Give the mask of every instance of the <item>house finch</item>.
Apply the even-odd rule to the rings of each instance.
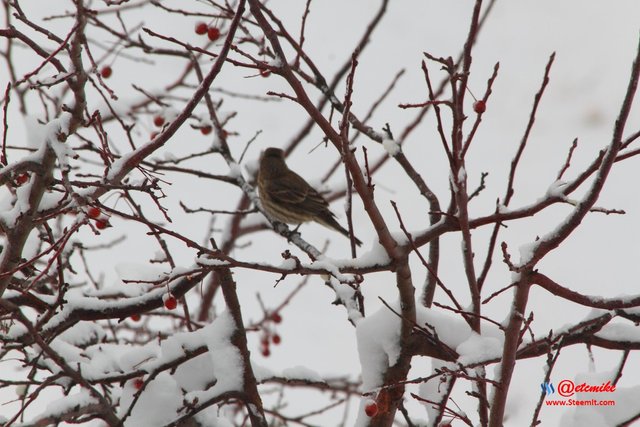
[[[349,232],[337,222],[334,215],[329,209],[328,202],[300,176],[288,168],[284,159],[284,153],[281,149],[272,147],[265,150],[261,157],[258,178],[259,196],[263,207],[269,216],[278,221],[290,224],[299,224],[310,221],[315,221],[325,226],[333,229],[348,237]],[[359,246],[363,243],[355,237],[355,243]]]

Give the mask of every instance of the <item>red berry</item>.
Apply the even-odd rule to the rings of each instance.
[[[271,72],[270,70],[266,69],[261,69],[259,74],[261,75],[259,76],[265,77],[265,78],[270,76]]]
[[[368,417],[375,417],[378,413],[378,406],[376,402],[372,400],[368,400],[365,406],[365,412]]]
[[[482,100],[478,100],[473,104],[473,108],[476,113],[481,114],[485,112],[486,110],[486,103]]]
[[[112,68],[109,66],[105,66],[101,69],[100,73],[102,77],[106,79],[110,77],[112,74]]]
[[[96,228],[100,230],[106,229],[109,225],[109,224],[108,220],[102,219],[100,219],[95,222],[95,224]]]
[[[136,321],[136,322],[141,320],[141,315],[139,314],[134,314],[130,316],[130,318],[132,321]]]
[[[208,29],[208,27],[206,23],[202,22],[198,22],[197,24],[196,22],[195,30],[196,34],[201,35],[203,35],[207,33]]]
[[[270,355],[270,350],[268,346],[267,347],[263,347],[261,353],[264,357],[269,357]]]
[[[160,127],[162,127],[165,122],[165,120],[163,116],[157,115],[159,116],[154,117],[154,118],[153,122],[155,126]]]
[[[16,182],[18,185],[22,185],[26,183],[29,179],[29,174],[25,173],[22,173],[16,176]]]
[[[272,336],[272,342],[277,345],[281,343],[281,337],[277,333]]]
[[[264,334],[266,335],[263,335],[260,342],[261,342],[262,347],[269,347],[269,343],[270,343],[269,339],[269,335],[268,334]]]
[[[216,27],[209,27],[207,33],[209,40],[214,41],[216,41],[220,36],[220,30]]]
[[[210,126],[203,126],[205,127],[201,127],[200,130],[203,135],[207,135],[211,133],[212,129],[212,127]]]
[[[87,212],[88,217],[94,219],[98,218],[101,214],[101,210],[99,208],[95,207],[90,207]]]
[[[167,309],[172,310],[176,308],[177,306],[177,299],[170,293],[166,293],[168,294],[163,295],[163,299],[164,305]]]
[[[282,319],[281,315],[280,314],[276,312],[277,313],[273,313],[271,317],[272,321],[276,323],[281,323]]]
[[[144,380],[141,378],[135,378],[133,382],[134,387],[138,390],[139,390],[143,387],[144,383]]]

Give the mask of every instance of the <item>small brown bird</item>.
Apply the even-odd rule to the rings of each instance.
[[[312,187],[301,177],[290,169],[285,163],[283,150],[271,147],[266,149],[261,157],[258,178],[259,196],[264,210],[275,220],[289,224],[299,224],[310,221],[315,221],[329,228],[336,230],[345,236],[349,237],[349,232],[337,222],[334,214],[330,211],[328,202]],[[355,237],[355,243],[359,246],[363,243]]]

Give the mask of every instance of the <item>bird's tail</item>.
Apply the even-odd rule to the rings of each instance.
[[[317,218],[316,219],[317,222],[329,228],[331,228],[337,231],[348,238],[351,237],[348,231],[338,223],[334,217],[329,213]],[[353,236],[355,242],[357,246],[361,246],[362,242],[357,238]]]

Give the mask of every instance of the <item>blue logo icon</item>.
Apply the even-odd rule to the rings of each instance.
[[[555,390],[553,384],[550,382],[546,382],[540,384],[542,391],[542,393],[544,393],[548,395],[551,394],[555,393]]]

